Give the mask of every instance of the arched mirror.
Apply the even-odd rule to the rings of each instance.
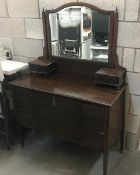
[[[54,10],[45,11],[45,21],[48,26],[46,34],[47,40],[46,38],[46,42],[47,51],[49,52],[49,56],[53,59],[61,59],[79,61],[84,61],[113,65],[114,63],[113,59],[116,59],[116,44],[117,26],[115,26],[117,19],[117,12],[111,11],[106,11],[98,8],[92,5],[85,3],[70,3],[62,6]]]

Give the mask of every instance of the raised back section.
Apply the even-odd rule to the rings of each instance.
[[[114,67],[114,68],[119,66],[118,63],[118,58],[116,54],[117,35],[118,27],[118,22],[117,24],[118,19],[118,15],[117,10],[115,11],[107,11],[87,3],[75,2],[73,3],[69,3],[59,7],[53,10],[47,10],[42,12],[43,20],[44,41],[44,57],[47,59],[55,61],[55,62],[57,66],[57,71],[61,73],[67,73],[84,75],[94,77],[95,72],[100,68],[103,67]],[[72,6],[84,6],[97,11],[103,14],[107,14],[110,16],[109,31],[110,29],[109,38],[109,42],[108,57],[108,61],[107,63],[101,62],[94,62],[89,60],[75,59],[71,58],[67,59],[64,55],[62,56],[53,55],[52,53],[52,49],[51,42],[52,42],[51,37],[51,28],[49,16],[51,14],[56,13],[65,8],[69,7]]]

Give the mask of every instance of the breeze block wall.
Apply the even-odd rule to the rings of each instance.
[[[86,2],[107,10],[115,10],[117,6],[119,13],[119,27],[118,36],[117,51],[119,58],[119,64],[127,68],[127,78],[128,86],[126,96],[126,128],[125,126],[126,134],[126,148],[130,150],[136,150],[140,136],[140,0],[79,0],[79,2]],[[43,54],[43,34],[41,14],[43,7],[46,9],[53,9],[65,3],[69,2],[73,2],[75,0],[23,0],[0,0],[0,41],[4,44],[6,48],[10,49],[14,60],[16,60],[24,62],[28,62],[34,59]]]

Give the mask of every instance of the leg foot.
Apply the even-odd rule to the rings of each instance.
[[[108,165],[108,152],[105,151],[103,154],[103,175],[107,175]]]

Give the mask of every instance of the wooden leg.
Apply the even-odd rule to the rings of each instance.
[[[22,149],[24,146],[24,140],[25,134],[24,127],[20,126],[18,126],[19,134],[20,141]]]
[[[125,124],[125,112],[124,108],[125,104],[125,91],[122,98],[122,107],[123,105],[122,112],[123,116],[122,117],[122,130],[120,134],[120,153],[123,153],[124,147],[124,138]]]
[[[103,175],[107,175],[108,165],[108,151],[106,149],[103,154]]]
[[[123,130],[120,134],[120,153],[123,153],[124,147],[124,134]]]

